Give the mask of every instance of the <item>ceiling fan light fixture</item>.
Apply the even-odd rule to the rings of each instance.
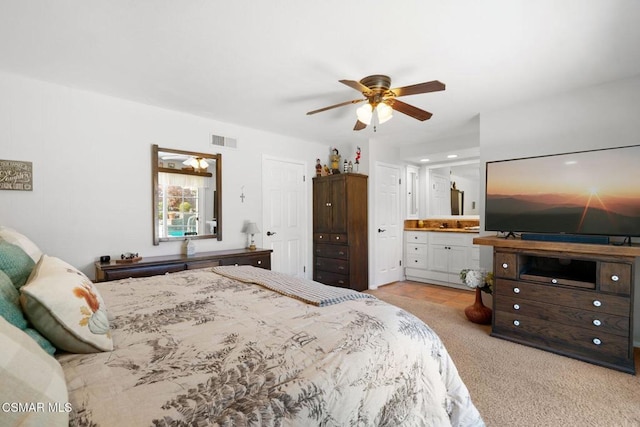
[[[367,125],[371,124],[371,120],[373,115],[373,111],[372,106],[368,103],[363,105],[356,110],[357,117],[359,121]]]
[[[376,108],[377,113],[378,117],[378,123],[381,124],[386,122],[392,118],[393,116],[393,109],[387,104],[383,102],[380,102]]]

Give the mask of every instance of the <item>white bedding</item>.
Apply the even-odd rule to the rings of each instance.
[[[70,426],[123,426],[181,425],[270,426],[479,426],[484,424],[440,339],[431,329],[413,315],[377,299],[356,299],[325,307],[314,306],[254,284],[240,282],[206,270],[194,270],[161,276],[97,283],[110,314],[115,351],[90,354],[64,354],[57,356],[65,372],[72,410]]]

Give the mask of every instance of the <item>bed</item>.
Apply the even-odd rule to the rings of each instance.
[[[38,293],[38,282],[45,280],[43,288],[52,289],[51,272],[64,270],[66,286],[73,288],[73,302],[82,305],[64,312],[80,312],[80,322],[70,321],[63,333],[78,327],[103,341],[81,338],[61,344],[50,330],[42,334],[54,340],[56,351],[53,358],[41,350],[47,376],[63,376],[65,397],[55,393],[38,401],[52,401],[39,415],[74,426],[416,426],[480,426],[484,424],[441,340],[427,325],[409,313],[365,293],[336,288],[252,267],[222,267],[187,271],[159,276],[93,284],[82,274],[60,260],[42,255],[20,290],[22,310],[36,330],[47,328],[32,313],[35,299],[44,300]],[[0,323],[3,334],[20,332]],[[47,319],[46,324],[66,321],[58,317]],[[70,292],[56,289],[56,298]],[[49,315],[57,310],[54,304],[49,304]],[[75,351],[60,350],[60,344]],[[77,351],[73,345],[87,345]],[[12,370],[3,361],[5,372]]]

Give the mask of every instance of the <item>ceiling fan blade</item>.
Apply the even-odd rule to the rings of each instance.
[[[371,93],[371,89],[358,81],[350,80],[340,80],[338,81],[362,93],[366,96]]]
[[[355,131],[357,131],[365,129],[367,126],[366,124],[358,120],[357,120],[355,125],[353,129]]]
[[[410,116],[418,120],[423,121],[430,119],[432,117],[432,113],[426,111],[405,103],[396,99],[393,99],[386,103],[395,110]]]
[[[403,96],[425,93],[445,90],[445,84],[439,81],[435,80],[434,81],[426,82],[413,85],[406,86],[392,89],[390,91],[394,93],[396,97]]]
[[[353,100],[344,102],[326,107],[308,112],[305,114],[310,115],[325,111],[335,108],[351,104],[354,104],[366,101],[366,99],[356,99],[358,100]]]

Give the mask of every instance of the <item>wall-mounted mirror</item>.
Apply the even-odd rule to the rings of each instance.
[[[479,215],[480,177],[479,161],[468,161],[463,163],[435,166],[428,169],[428,184],[427,188],[428,216],[449,215]]]
[[[221,154],[210,154],[163,148],[153,145],[152,150],[153,230],[153,242],[155,246],[164,241],[185,240],[185,238],[196,239],[216,238],[222,241],[221,203],[222,173]]]

